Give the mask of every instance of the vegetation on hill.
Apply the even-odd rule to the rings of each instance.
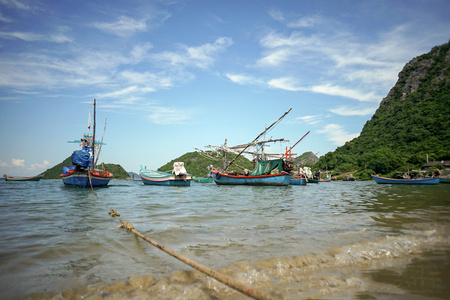
[[[342,172],[356,170],[361,170],[354,176],[364,179],[369,179],[372,172],[392,176],[397,171],[405,171],[409,169],[419,169],[427,161],[427,154],[429,160],[450,160],[450,42],[444,45],[433,48],[431,52],[415,58],[408,63],[399,74],[399,78],[396,84],[391,90],[371,119],[367,121],[361,132],[360,136],[322,157],[313,167],[322,170],[326,168]]]
[[[319,159],[313,152],[309,151],[310,152],[306,152],[301,155],[293,159],[295,165],[298,166],[302,166],[306,165],[308,166],[312,165],[318,161]]]
[[[199,177],[206,177],[209,172],[207,168],[208,166],[213,165],[213,167],[219,169],[223,169],[223,160],[222,156],[216,156],[210,152],[207,152],[212,156],[217,158],[214,160],[203,156],[197,152],[189,152],[175,159],[160,167],[157,171],[171,172],[173,169],[173,162],[184,162],[184,165],[188,173],[194,176]],[[253,170],[253,163],[249,160],[243,156],[239,156],[235,163],[238,165],[250,170]],[[234,164],[227,169],[230,171],[243,171],[240,169]],[[237,155],[227,153],[227,159],[228,161],[232,160]]]
[[[69,157],[59,164],[53,167],[46,170],[43,179],[60,179],[60,175],[62,174],[63,166],[73,166],[71,158],[71,156],[69,156]],[[96,166],[102,170],[104,165],[104,169],[112,173],[113,175],[113,179],[130,179],[129,175],[120,165],[116,164],[104,164],[103,166],[101,165]]]

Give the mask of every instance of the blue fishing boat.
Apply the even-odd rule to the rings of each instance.
[[[146,185],[174,186],[190,186],[192,178],[190,174],[188,174],[184,166],[184,162],[175,162],[173,166],[174,168],[172,173],[162,172],[161,171],[149,170],[145,167],[146,168],[141,167],[139,174],[141,178],[143,183]]]
[[[235,174],[234,172],[222,172],[212,168],[213,178],[214,182],[219,185],[243,185],[266,186],[285,186],[289,185],[292,175],[284,170],[284,163],[282,159],[277,159],[273,160],[267,160],[259,161],[253,171],[242,175]]]
[[[306,178],[302,177],[292,177],[290,180],[290,185],[307,185],[307,181],[308,182]]]
[[[81,140],[70,141],[70,143],[79,143],[82,148],[81,150],[74,151],[71,157],[73,166],[63,166],[63,172],[60,176],[64,184],[68,186],[85,188],[90,187],[100,187],[108,185],[109,182],[113,176],[111,172],[94,168],[97,162],[95,158],[96,148],[103,145],[103,142],[99,142],[95,140],[95,121],[96,103],[94,99],[94,123],[93,134],[88,133],[84,134]],[[88,124],[88,132],[90,129],[90,121]]]
[[[398,179],[382,177],[374,175],[372,175],[373,180],[374,179],[376,183],[381,184],[413,184],[418,185],[416,184],[423,185],[432,185],[437,184],[441,181],[440,180],[439,178],[430,178],[426,177],[424,178],[404,179]]]

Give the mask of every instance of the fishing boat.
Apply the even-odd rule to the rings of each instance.
[[[298,172],[293,172],[291,173],[292,175],[290,182],[291,185],[307,185],[307,181],[308,183],[306,176],[302,167],[298,167],[300,168],[296,171]]]
[[[26,177],[11,176],[3,175],[5,181],[38,181],[43,178],[44,174],[44,173],[34,176]]]
[[[310,167],[304,167],[303,170],[303,172],[306,178],[307,183],[319,183],[320,173],[320,171],[317,176],[317,177],[313,175],[312,171]]]
[[[289,186],[292,175],[285,170],[285,162],[281,159],[276,159],[274,160],[265,160],[259,161],[252,172],[246,172],[241,175],[231,172],[220,171],[212,168],[213,178],[214,182],[219,185],[244,185],[267,186]]]
[[[82,149],[80,150],[74,151],[71,157],[73,166],[63,166],[63,172],[60,176],[63,182],[66,186],[79,187],[83,188],[92,187],[100,187],[107,186],[113,175],[111,172],[105,170],[97,169],[93,166],[97,165],[98,155],[96,152],[96,147],[100,153],[101,146],[104,145],[103,140],[100,142],[95,139],[95,128],[96,124],[95,120],[96,108],[96,102],[94,99],[94,119],[93,134],[89,134],[90,128],[90,116],[89,114],[88,129],[88,133],[84,134],[81,140],[69,141],[69,143],[79,143]],[[105,129],[106,127],[106,121],[105,123]]]
[[[201,183],[210,183],[214,182],[212,177],[192,177],[192,179],[194,182]]]
[[[443,183],[450,184],[450,178],[438,178],[440,179],[440,183]]]
[[[307,185],[308,182],[306,178],[304,177],[291,177],[290,181],[290,185]]]
[[[139,174],[141,178],[143,183],[146,185],[174,186],[190,186],[191,181],[193,177],[189,174],[188,174],[184,166],[184,162],[175,162],[173,165],[173,169],[172,173],[163,172],[159,171],[151,170],[147,170],[147,167],[143,168],[142,165]]]
[[[206,177],[200,177],[192,176],[192,180],[197,183],[212,183],[214,182],[212,176],[211,168],[214,167],[211,165],[206,168],[210,171],[209,172]]]
[[[379,184],[413,184],[428,185],[437,184],[441,181],[440,180],[439,178],[430,178],[426,177],[424,178],[404,179],[400,179],[388,178],[375,175],[371,175],[375,182]]]
[[[224,156],[224,169],[220,170],[213,168],[211,169],[214,182],[218,185],[246,185],[269,186],[288,186],[292,176],[289,172],[293,170],[293,163],[280,158],[276,159],[267,159],[268,155],[264,152],[264,146],[266,143],[278,141],[276,140],[271,140],[261,142],[257,140],[264,135],[286,116],[291,110],[292,108],[287,111],[276,121],[268,127],[251,142],[246,144],[233,147],[227,147],[225,152],[229,149],[241,149],[237,154],[230,162],[227,163]],[[256,163],[255,168],[251,172],[245,168],[243,174],[239,174],[235,171],[227,172],[227,170],[237,159],[242,153],[252,154]],[[245,152],[250,147],[256,147],[256,152]],[[236,163],[235,165],[239,167]]]

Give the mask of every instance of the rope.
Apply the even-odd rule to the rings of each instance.
[[[174,251],[155,241],[144,235],[135,229],[133,225],[129,221],[124,222],[123,220],[119,218],[120,214],[116,210],[110,209],[106,203],[100,200],[96,193],[94,191],[91,184],[92,191],[97,199],[101,201],[109,211],[108,214],[112,217],[117,217],[121,223],[117,228],[125,228],[127,232],[131,232],[152,245],[179,260],[187,264],[201,272],[232,288],[254,299],[261,300],[270,300],[275,299],[268,295],[261,293],[261,292],[243,284],[232,278],[222,274],[212,269],[194,261]]]
[[[239,282],[232,278],[218,272],[210,268],[196,262],[164,246],[144,235],[138,231],[128,222],[122,222],[122,225],[118,227],[126,228],[127,232],[132,232],[139,237],[144,240],[161,250],[181,261],[187,264],[201,272],[232,288],[254,299],[263,300],[270,300],[275,299]]]
[[[125,222],[119,218],[120,214],[114,209],[110,209],[106,203],[99,199],[98,195],[95,192],[92,185],[92,178],[90,170],[89,173],[89,180],[91,189],[94,195],[98,200],[102,202],[109,211],[108,214],[112,217],[117,217],[121,223],[117,228],[125,228],[127,232],[132,232],[139,237],[144,240],[161,250],[196,269],[201,272],[234,289],[254,299],[261,300],[271,300],[275,298],[273,298],[239,282],[232,278],[218,272],[210,268],[196,262],[176,252],[153,240],[137,231],[131,223],[127,221]]]

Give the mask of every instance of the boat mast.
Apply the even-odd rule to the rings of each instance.
[[[224,170],[225,172],[229,166],[243,153],[246,149],[256,141],[263,135],[267,132],[283,118],[293,109],[291,108],[283,114],[280,118],[267,128],[261,133],[250,143],[242,150],[241,151],[228,165]]]
[[[92,171],[96,170],[95,169],[95,141],[96,123],[96,101],[94,98],[94,103],[93,122],[93,131],[92,148],[92,155],[93,153],[92,162]]]

